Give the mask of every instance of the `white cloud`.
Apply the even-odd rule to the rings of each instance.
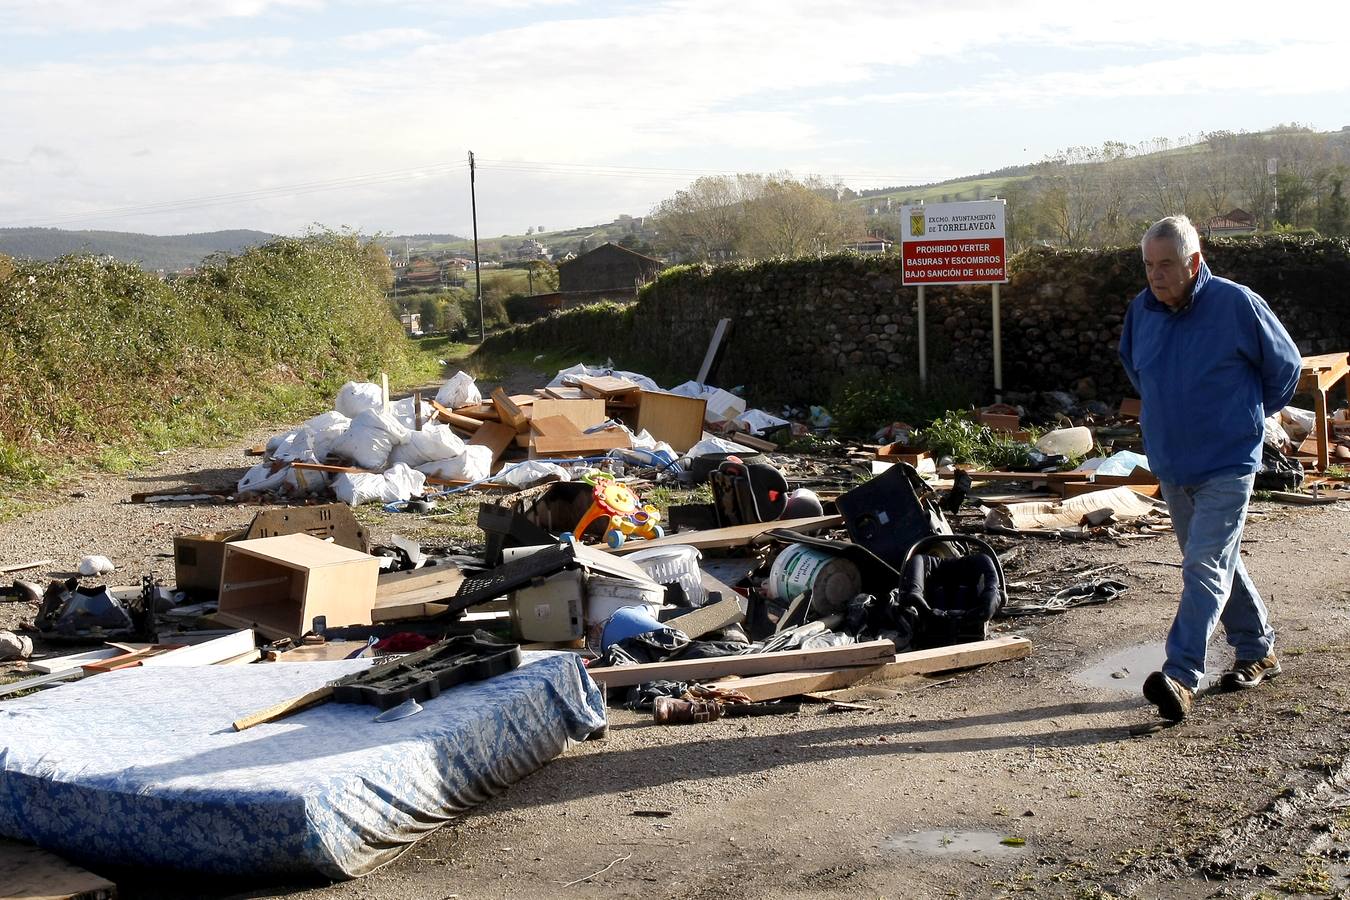
[[[437,41],[439,36],[430,31],[418,28],[385,28],[343,36],[336,40],[337,45],[345,49],[363,53],[377,51],[396,46],[427,43]]]
[[[239,40],[187,43],[154,46],[144,51],[141,55],[144,59],[157,62],[223,62],[253,58],[283,57],[295,47],[295,42],[288,38],[275,37],[252,40]]]
[[[127,31],[167,25],[197,27],[222,19],[257,17],[274,10],[315,10],[322,7],[324,0],[118,0],[112,3],[101,0],[0,0],[0,32],[55,33],[90,31]]]
[[[0,108],[6,109],[9,147],[51,146],[63,150],[78,174],[63,179],[31,160],[0,207],[0,225],[164,200],[249,190],[459,160],[472,148],[484,162],[479,197],[483,234],[524,221],[597,221],[618,211],[641,213],[694,175],[618,170],[588,177],[564,167],[507,167],[494,160],[544,159],[564,163],[648,165],[809,173],[908,172],[932,177],[1011,162],[995,143],[975,162],[954,161],[940,140],[907,141],[902,104],[937,102],[958,131],[960,110],[982,102],[1049,111],[1070,122],[1095,99],[1166,97],[1179,111],[1218,92],[1328,96],[1349,86],[1329,29],[1306,30],[1306,16],[1256,16],[1257,4],[1139,1],[1125,7],[1019,0],[934,4],[912,0],[875,7],[820,2],[673,0],[607,11],[545,10],[526,23],[462,39],[454,24],[424,26],[397,4],[375,3],[381,28],[358,34],[347,20],[332,40],[332,20],[293,22],[260,41],[225,40],[177,46],[164,41],[139,58],[68,60],[0,69]],[[201,229],[225,221],[283,230],[313,222],[449,231],[467,226],[466,178],[445,175],[127,220]],[[172,11],[180,24],[323,4],[316,0],[129,0],[126,21],[144,24]],[[322,43],[351,52],[338,63],[318,67],[302,54]],[[1107,45],[1084,68],[1059,70],[1086,49]],[[54,0],[67,16],[90,13],[93,5]],[[0,0],[0,25],[18,16],[13,0]],[[408,50],[383,57],[364,54],[396,45]],[[1031,156],[1079,141],[1054,139]],[[1140,121],[1141,134],[1172,129]],[[1345,15],[1328,3],[1323,14],[1339,22]]]

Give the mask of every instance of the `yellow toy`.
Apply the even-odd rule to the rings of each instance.
[[[631,489],[603,473],[591,473],[582,478],[593,487],[593,502],[572,533],[563,537],[570,539],[577,539],[584,534],[589,526],[599,519],[609,517],[604,539],[610,548],[619,549],[629,536],[650,539],[665,536],[660,524],[659,509],[649,504],[642,504]]]

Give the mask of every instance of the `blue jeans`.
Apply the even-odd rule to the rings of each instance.
[[[1183,556],[1183,588],[1179,607],[1167,639],[1164,673],[1194,690],[1204,675],[1207,646],[1217,624],[1223,622],[1229,644],[1234,646],[1238,660],[1262,659],[1273,651],[1274,635],[1266,608],[1240,557],[1240,541],[1254,475],[1234,476],[1229,475],[1191,486],[1163,483],[1161,488]]]

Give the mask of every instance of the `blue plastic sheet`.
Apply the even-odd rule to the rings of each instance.
[[[424,712],[396,722],[376,724],[374,707],[330,703],[242,732],[233,731],[231,721],[368,666],[369,660],[170,669],[140,668],[113,672],[0,704],[0,835],[27,841],[85,864],[130,864],[227,875],[280,875],[315,872],[337,879],[360,876],[386,862],[447,818],[500,792],[605,725],[603,698],[573,653],[526,653],[522,667],[486,682],[462,685],[424,704]]]

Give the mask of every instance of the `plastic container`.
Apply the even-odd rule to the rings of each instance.
[[[663,627],[657,618],[653,609],[646,606],[632,606],[620,608],[604,622],[596,649],[602,653],[613,644],[628,638],[660,629]]]
[[[651,616],[655,617],[655,611],[664,604],[664,588],[645,586],[626,579],[591,575],[587,580],[586,591],[586,634],[589,645],[596,650],[600,649],[600,641],[605,624],[613,615],[623,609],[637,607],[648,609]]]
[[[1093,439],[1091,431],[1084,426],[1053,430],[1041,437],[1036,444],[1036,449],[1049,456],[1060,455],[1071,457],[1083,457],[1093,449]]]
[[[771,567],[768,582],[769,592],[781,601],[789,601],[805,591],[811,591],[811,608],[827,614],[843,610],[851,599],[861,592],[862,584],[861,572],[853,562],[820,549],[800,544],[792,544],[781,552]]]
[[[708,593],[702,582],[702,574],[698,563],[702,555],[697,548],[686,545],[672,545],[641,550],[628,555],[628,559],[644,570],[650,578],[662,585],[679,584],[689,604],[696,607],[707,603]]]

